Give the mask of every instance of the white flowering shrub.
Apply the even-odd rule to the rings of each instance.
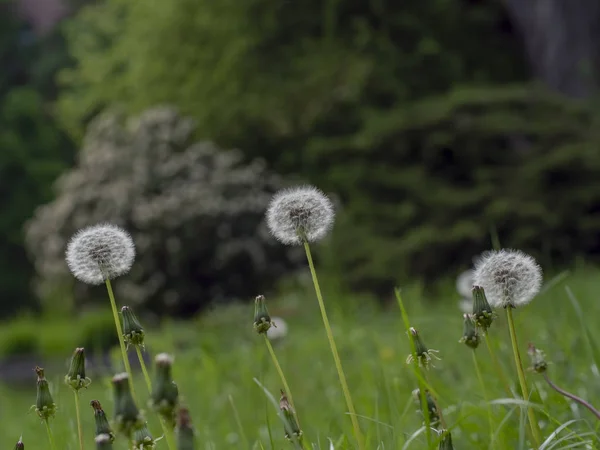
[[[194,122],[169,108],[156,108],[128,121],[116,114],[107,114],[96,119],[88,128],[76,167],[61,177],[56,184],[57,196],[54,201],[39,208],[26,228],[26,242],[39,277],[37,287],[42,296],[49,295],[59,285],[73,282],[64,259],[69,238],[81,228],[102,223],[110,223],[127,229],[134,241],[137,255],[130,273],[114,284],[119,297],[131,305],[142,305],[152,311],[188,314],[213,301],[252,297],[258,292],[268,291],[284,273],[295,266],[302,255],[298,250],[282,246],[270,236],[264,220],[264,213],[274,192],[282,187],[281,178],[269,172],[261,160],[245,162],[240,151],[223,151],[211,143],[194,141]],[[77,302],[89,298],[89,287],[77,281],[74,292]]]

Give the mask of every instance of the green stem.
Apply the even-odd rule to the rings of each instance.
[[[250,448],[249,442],[244,431],[244,429],[237,409],[233,400],[233,398],[231,394],[229,396],[229,400],[232,408],[237,427],[241,437],[244,444],[244,448]]]
[[[512,309],[509,305],[506,309],[510,335],[515,361],[516,368],[522,392],[523,399],[528,402],[529,400],[529,393],[525,377],[518,345],[512,312]],[[533,436],[537,447],[541,445],[542,441],[541,432],[539,425],[535,417],[535,413],[531,407],[527,406],[527,412]]]
[[[280,365],[271,343],[265,332],[263,335],[265,340],[265,342],[271,357],[274,364],[285,389],[285,392],[294,411],[296,411],[296,408],[293,399],[291,391],[287,382],[286,378]]]
[[[81,423],[80,405],[79,398],[79,392],[76,390],[74,390],[75,399],[75,403],[77,422],[78,433],[80,450],[84,449],[83,439],[83,435]]]
[[[486,386],[480,369],[475,349],[473,349],[472,352],[473,361],[477,377],[481,387],[483,395],[487,408],[488,418],[490,429],[490,448],[495,448],[493,447],[494,441],[494,430],[492,409],[489,402],[489,398],[487,394]]]
[[[142,371],[147,387],[149,394],[152,395],[152,383],[145,363],[140,348],[137,344],[135,347],[138,358]],[[176,445],[174,441],[174,437],[168,428],[165,421],[163,417],[159,415],[159,418],[165,439],[170,450],[176,450]]]
[[[56,445],[55,445],[53,436],[49,423],[48,419],[44,420],[44,421],[47,433],[50,444],[50,446],[52,450],[56,450]]]
[[[338,374],[340,382],[349,412],[358,446],[360,450],[364,450],[365,446],[355,410],[337,349],[331,329],[327,315],[312,257],[309,245],[305,240],[304,246],[311,274],[323,321],[327,336]]]
[[[114,295],[111,283],[109,279],[106,279],[105,281],[110,301],[120,346],[122,356],[125,369],[128,374],[131,393],[134,400],[137,404],[136,397],[133,379],[133,374],[130,366],[126,348],[124,340],[123,333]]]

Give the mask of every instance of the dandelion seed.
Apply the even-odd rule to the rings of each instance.
[[[514,308],[529,303],[539,291],[542,283],[542,270],[533,257],[517,250],[501,250],[499,251],[490,251],[483,254],[476,263],[475,268],[474,280],[475,284],[484,288],[489,302],[492,307]]]
[[[474,284],[473,279],[474,274],[473,270],[466,270],[459,275],[456,280],[456,289],[459,295],[464,298],[471,298],[471,290]]]
[[[66,252],[66,262],[71,272],[76,278],[85,283],[95,285],[101,284],[107,280],[113,279],[128,272],[133,264],[135,257],[135,247],[129,234],[118,226],[110,224],[102,224],[81,229],[73,236],[68,244]]]
[[[326,195],[318,189],[312,186],[303,186],[283,190],[275,194],[268,207],[266,215],[268,228],[274,237],[285,245],[300,245],[306,242],[315,242],[325,237],[333,225],[335,213],[332,203]]]
[[[288,327],[287,323],[283,318],[279,317],[272,317],[272,327],[267,330],[267,337],[272,341],[279,341],[286,337],[288,333]]]

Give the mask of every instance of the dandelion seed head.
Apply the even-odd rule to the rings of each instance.
[[[466,270],[459,275],[456,280],[456,289],[460,296],[464,298],[468,298],[470,299],[472,295],[471,291],[474,284],[473,281],[473,274],[474,276],[473,270]]]
[[[301,186],[280,191],[273,197],[268,207],[266,215],[268,228],[273,236],[282,243],[286,245],[301,245],[304,241],[315,242],[325,237],[333,225],[335,214],[333,204],[325,194],[313,186]]]
[[[504,250],[486,252],[476,261],[474,275],[474,284],[483,287],[489,303],[492,307],[515,307],[524,305],[530,302],[540,290],[542,282],[542,271],[534,258],[518,250]]]
[[[73,275],[82,282],[94,285],[102,284],[106,279],[113,279],[128,272],[133,264],[135,257],[135,248],[131,236],[123,229],[113,224],[100,224],[81,229],[72,237],[67,246],[66,255],[66,262]]]

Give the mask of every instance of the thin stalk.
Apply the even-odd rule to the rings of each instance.
[[[327,315],[312,257],[309,244],[305,240],[304,246],[311,274],[323,321],[327,336],[338,374],[340,382],[349,412],[358,446],[360,450],[364,450],[365,446],[352,399],[349,390],[344,372],[337,349],[331,329]]]
[[[106,279],[105,281],[110,301],[118,337],[123,360],[125,369],[128,374],[130,388],[133,399],[137,404],[133,380],[133,374],[130,366],[126,348],[124,340],[123,333],[113,292],[111,283],[109,279]]]
[[[553,389],[562,395],[580,404],[585,407],[591,412],[600,420],[600,412],[587,401],[579,397],[564,390],[553,383],[549,378],[546,372],[544,372],[543,376],[545,380],[549,385]]]
[[[263,333],[264,339],[272,360],[274,364],[285,389],[286,395],[289,400],[291,406],[296,412],[296,408],[293,399],[291,391],[287,382],[286,378],[280,365],[271,343],[266,334],[267,333]],[[296,421],[298,419],[296,413]]]
[[[494,438],[494,430],[492,409],[490,405],[485,383],[479,366],[475,349],[473,349],[472,352],[473,361],[477,377],[481,386],[482,391],[484,399],[486,403],[487,409],[488,420],[490,428],[490,448],[493,448]]]
[[[511,390],[505,374],[503,369],[499,363],[494,350],[487,333],[485,335],[485,341],[493,364],[496,372],[500,377],[503,385],[506,392],[509,397],[513,397],[513,394]]]
[[[512,309],[509,305],[506,309],[510,335],[515,361],[516,368],[524,401],[529,401],[529,393],[521,360],[512,312]],[[536,447],[540,446],[542,442],[541,431],[533,410],[531,407],[527,406],[527,412],[532,433],[535,441]]]
[[[244,448],[250,448],[249,442],[244,431],[244,429],[237,409],[233,400],[232,394],[228,396],[233,412],[237,427],[243,442],[244,442]]]
[[[47,433],[50,444],[50,446],[52,450],[56,450],[56,447],[51,429],[49,423],[48,419],[44,420],[44,421]]]
[[[78,431],[79,443],[80,450],[84,449],[83,439],[83,435],[81,423],[80,405],[79,396],[79,392],[76,390],[74,390],[75,402],[76,413],[77,421],[77,427]]]
[[[152,385],[150,377],[148,372],[139,346],[137,344],[135,347],[136,351],[143,374],[147,387],[149,394],[152,395]],[[165,439],[170,450],[176,450],[176,445],[173,437],[170,431],[167,426],[165,421],[162,416],[159,415],[159,418]]]

